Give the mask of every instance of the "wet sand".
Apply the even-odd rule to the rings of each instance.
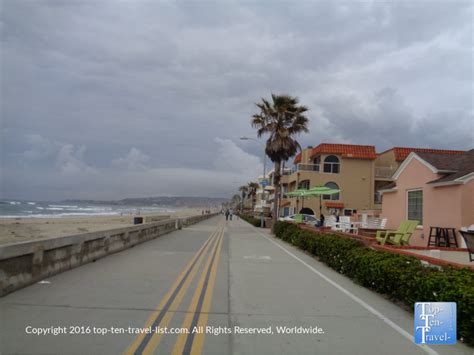
[[[24,218],[0,219],[0,245],[33,240],[80,234],[84,233],[125,227],[133,225],[133,218],[136,215],[129,215],[125,216],[100,216],[80,217],[58,218]],[[186,209],[171,213],[163,213],[143,214],[139,216],[171,215],[171,218],[188,216],[201,214],[201,209]]]

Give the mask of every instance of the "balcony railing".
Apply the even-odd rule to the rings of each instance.
[[[289,173],[283,174],[286,175],[290,175],[296,172],[302,171],[313,172],[320,172],[320,165],[318,164],[297,164],[295,168],[294,166]]]
[[[396,170],[396,168],[392,167],[375,167],[375,177],[378,178],[391,178],[395,172]]]
[[[320,170],[320,165],[318,164],[297,164],[297,171],[302,171],[319,172]]]

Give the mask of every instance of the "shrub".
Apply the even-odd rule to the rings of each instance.
[[[261,220],[250,215],[246,214],[239,214],[240,217],[249,223],[256,227],[260,227],[261,225]]]
[[[400,301],[413,309],[415,302],[457,302],[457,317],[458,337],[467,343],[474,345],[474,272],[468,269],[438,268],[423,266],[420,260],[413,257],[374,250],[364,246],[361,242],[335,235],[307,231],[299,229],[296,225],[284,222],[278,222],[275,227],[275,236],[280,238],[316,256],[327,265],[351,278],[356,282],[377,292],[388,295],[393,299]]]
[[[278,221],[275,226],[274,232],[275,230],[275,235],[279,238],[281,238],[282,233],[288,228],[296,227],[292,224],[279,221]]]

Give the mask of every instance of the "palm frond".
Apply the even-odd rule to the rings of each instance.
[[[261,102],[255,103],[260,112],[253,115],[251,123],[252,127],[256,128],[258,137],[260,137],[265,134],[269,134],[265,148],[266,153],[272,161],[283,161],[288,159],[296,153],[301,147],[294,137],[299,134],[308,132],[308,118],[303,114],[309,110],[305,105],[299,105],[299,99],[286,94],[279,95],[271,93],[271,101],[262,98]]]

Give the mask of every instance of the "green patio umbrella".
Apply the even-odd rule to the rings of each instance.
[[[303,209],[304,199],[303,199],[305,196],[309,196],[308,193],[309,191],[310,190],[301,188],[287,193],[285,195],[287,196],[300,197],[302,198],[302,207]]]
[[[289,196],[302,197],[306,196],[309,190],[307,189],[299,189],[289,192],[288,192],[284,195]]]
[[[338,193],[342,190],[336,189],[332,189],[328,187],[324,186],[318,186],[310,189],[298,189],[287,193],[284,195],[289,196],[302,197],[302,198],[306,197],[310,197],[319,196],[320,208],[320,216],[322,212],[322,203],[321,196],[326,195],[333,195]],[[303,206],[303,201],[302,204]]]
[[[325,186],[317,186],[307,190],[305,196],[319,196],[320,208],[320,216],[322,212],[322,203],[321,196],[326,195],[333,195],[341,192],[340,191],[339,189],[332,189]]]

